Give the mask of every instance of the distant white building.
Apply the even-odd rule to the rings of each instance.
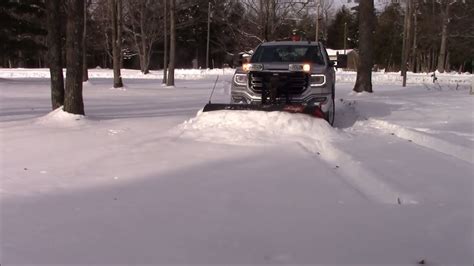
[[[375,3],[377,5],[383,4],[387,5],[393,3],[404,3],[408,0],[375,0],[374,4]],[[346,4],[357,4],[361,1],[359,0],[343,0],[343,3]]]
[[[330,60],[337,60],[337,54],[346,54],[348,57],[346,70],[357,70],[357,65],[359,58],[359,56],[356,50],[352,49],[340,50],[336,50],[328,48],[326,48]]]
[[[404,6],[407,1],[408,0],[374,0],[374,4],[376,9],[379,10],[383,10],[384,8],[390,4],[395,3],[397,3],[403,6]],[[336,4],[341,5],[339,6],[344,6],[350,9],[351,8],[359,5],[360,0],[335,0]]]
[[[375,7],[377,10],[381,10],[385,9],[385,7],[391,4],[400,4],[400,6],[405,7],[407,0],[375,0],[374,5],[375,3]]]

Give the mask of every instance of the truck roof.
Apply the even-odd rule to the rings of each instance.
[[[316,46],[320,44],[317,42],[311,41],[313,42],[303,41],[272,41],[270,42],[266,42],[261,44],[261,46],[265,46],[284,45],[291,45],[298,46],[296,45],[306,46],[311,45]]]

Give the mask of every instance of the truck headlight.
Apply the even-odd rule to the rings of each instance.
[[[235,74],[234,77],[234,82],[239,85],[243,85],[243,86],[247,85],[248,81],[248,79],[247,74]]]
[[[310,80],[311,87],[323,86],[326,82],[326,76],[322,74],[312,74]]]
[[[255,64],[249,63],[251,64],[245,64],[242,66],[243,70],[247,72],[250,71],[262,71],[263,69],[263,64]]]
[[[310,64],[289,64],[289,71],[298,72],[310,72],[311,70],[311,68]]]

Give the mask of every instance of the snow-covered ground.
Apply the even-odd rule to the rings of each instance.
[[[1,264],[272,264],[416,265],[422,261],[429,265],[473,265],[474,235],[474,182],[474,96],[469,95],[468,81],[473,75],[448,75],[438,84],[417,80],[405,88],[390,82],[390,74],[374,86],[374,94],[353,94],[351,82],[337,83],[337,113],[334,129],[323,121],[303,115],[253,112],[198,112],[207,101],[217,74],[225,73],[220,78],[213,97],[213,102],[228,102],[231,71],[198,72],[194,76],[181,73],[174,88],[163,87],[160,80],[126,76],[124,90],[111,89],[111,78],[92,78],[84,87],[86,117],[71,115],[58,110],[51,112],[49,83],[40,70],[25,78],[8,78],[6,70],[0,70],[0,136]],[[110,76],[110,69],[98,72]],[[340,73],[340,80],[352,74]]]

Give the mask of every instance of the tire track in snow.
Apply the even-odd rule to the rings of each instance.
[[[424,147],[444,154],[449,155],[472,164],[474,164],[474,158],[472,149],[456,145],[413,129],[411,129],[385,121],[371,118],[365,121],[359,121],[354,128],[364,127],[363,128],[371,127],[370,128],[378,130],[387,134],[393,134],[399,138],[414,142],[416,144]]]
[[[309,138],[307,141],[298,141],[298,143],[303,149],[312,154],[317,155],[331,167],[332,167],[338,176],[340,176],[343,181],[368,199],[377,203],[392,204],[418,204],[418,201],[413,198],[412,196],[397,190],[379,178],[368,168],[347,153],[338,148],[330,142],[323,142]]]

